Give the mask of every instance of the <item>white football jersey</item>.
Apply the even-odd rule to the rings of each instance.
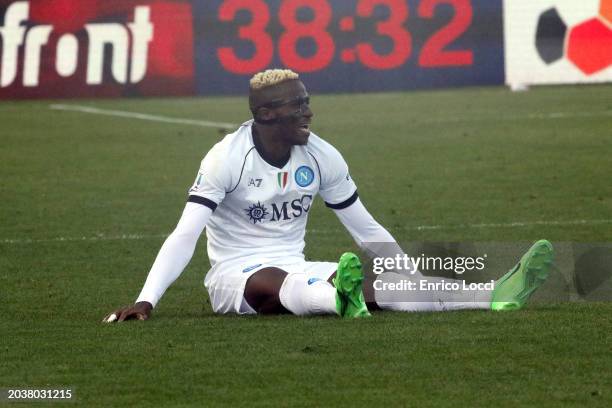
[[[208,253],[211,265],[232,260],[255,257],[270,262],[286,259],[303,259],[304,239],[308,215],[316,195],[320,194],[328,207],[339,209],[347,207],[357,200],[356,186],[349,175],[348,166],[339,152],[332,146],[311,132],[307,145],[292,147],[289,161],[281,168],[275,167],[265,161],[256,150],[253,140],[252,120],[245,123],[234,133],[228,135],[211,149],[203,160],[195,182],[189,192],[189,201],[205,205],[214,210],[206,228]]]

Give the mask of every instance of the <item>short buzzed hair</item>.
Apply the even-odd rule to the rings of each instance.
[[[299,75],[295,72],[289,69],[269,69],[262,72],[255,74],[250,80],[250,90],[258,90],[281,83],[286,81],[299,79]]]

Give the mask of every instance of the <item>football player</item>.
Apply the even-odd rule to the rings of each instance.
[[[305,230],[310,209],[317,193],[336,215],[362,249],[374,256],[391,256],[402,253],[394,238],[369,213],[361,201],[345,160],[336,149],[311,131],[313,115],[308,92],[297,74],[291,70],[274,69],[256,74],[250,81],[249,104],[253,117],[214,146],[203,159],[194,184],[190,190],[185,208],[176,228],[168,237],[161,248],[135,304],[115,311],[104,318],[106,322],[149,318],[153,309],[166,290],[181,273],[191,259],[199,237],[206,228],[207,247],[211,268],[206,275],[205,283],[214,313],[292,313],[296,315],[333,314],[353,318],[370,316],[368,307],[405,311],[426,311],[474,308],[495,309],[516,309],[521,307],[546,277],[552,260],[552,246],[546,241],[539,241],[524,255],[519,264],[498,281],[494,291],[420,291],[401,301],[384,299],[375,293],[372,282],[365,283],[359,259],[354,254],[344,253],[338,262],[307,262],[303,255]],[[405,279],[418,280],[424,276],[415,268],[408,273],[386,272],[377,277],[388,284]]]

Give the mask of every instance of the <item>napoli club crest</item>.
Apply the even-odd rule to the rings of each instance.
[[[297,184],[301,187],[307,187],[313,182],[314,178],[314,172],[310,167],[306,166],[300,166],[295,173],[295,180]]]

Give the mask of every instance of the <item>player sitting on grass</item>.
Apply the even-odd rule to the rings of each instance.
[[[177,227],[165,241],[150,271],[136,304],[117,310],[104,318],[106,322],[149,318],[151,311],[166,290],[181,273],[193,255],[198,238],[206,226],[208,255],[212,267],[206,275],[205,282],[214,313],[292,313],[297,315],[336,314],[345,317],[369,316],[362,289],[367,290],[368,306],[400,311],[425,311],[475,308],[496,309],[516,309],[522,307],[531,294],[546,278],[552,258],[552,246],[546,241],[538,241],[511,271],[498,281],[494,291],[469,291],[448,293],[444,291],[420,292],[408,301],[396,302],[382,300],[373,293],[372,281],[364,285],[360,261],[356,255],[348,253],[341,256],[338,263],[305,261],[303,253],[306,223],[315,195],[320,194],[327,207],[331,208],[361,248],[376,256],[384,256],[386,245],[401,251],[390,234],[372,218],[360,200],[344,159],[336,149],[310,131],[313,114],[306,89],[295,72],[277,69],[256,74],[250,81],[249,103],[253,118],[214,146],[204,158]],[[384,273],[377,278],[392,281],[401,278],[417,280],[424,276],[415,269],[412,274]]]

